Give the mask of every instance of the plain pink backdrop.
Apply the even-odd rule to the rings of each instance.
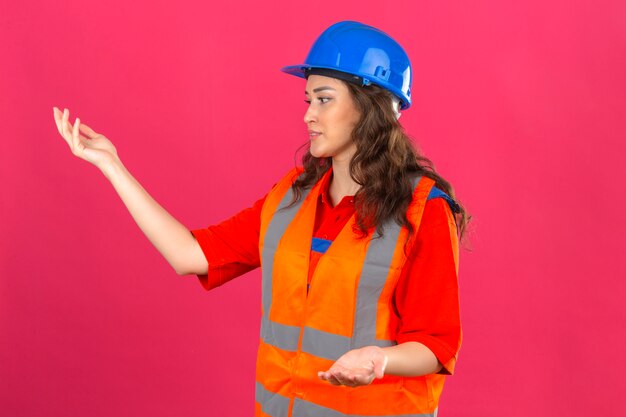
[[[259,326],[260,276],[257,270],[209,293],[204,291],[194,276],[178,276],[144,237],[105,178],[94,167],[73,157],[55,128],[52,106],[63,107],[114,142],[124,163],[155,199],[190,229],[207,226],[237,212],[259,198],[294,162],[294,150],[306,141],[302,80],[280,73],[280,67],[301,62],[318,33],[337,20],[353,19],[382,28],[404,45],[414,64],[413,105],[401,118],[407,130],[455,188],[474,219],[469,237],[472,250],[461,253],[460,278],[464,340],[455,374],[446,381],[439,416],[626,416],[623,348],[626,341],[624,238],[625,227],[626,5],[623,1],[333,1],[127,2],[39,1],[23,2],[0,0],[0,115],[2,138],[0,161],[0,414],[4,416],[249,416],[253,414],[254,366]]]

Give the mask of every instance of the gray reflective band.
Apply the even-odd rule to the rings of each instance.
[[[357,290],[356,310],[354,319],[352,343],[350,349],[373,345],[381,346],[376,338],[376,326],[378,302],[388,276],[396,247],[401,230],[401,226],[391,219],[385,224],[383,237],[371,238],[366,254]],[[413,190],[417,186],[422,176],[418,176],[413,179]]]
[[[272,417],[287,417],[290,403],[290,398],[281,395],[273,393],[265,389],[265,387],[260,383],[256,381],[255,393],[256,401],[261,404],[262,412]]]
[[[304,330],[301,349],[303,351],[318,357],[334,361],[336,360],[350,349],[350,344],[351,338],[326,332],[308,327],[305,327]]]
[[[272,302],[272,278],[273,274],[274,258],[280,239],[300,208],[304,200],[310,192],[310,189],[304,190],[300,199],[292,206],[284,210],[280,210],[288,206],[292,199],[293,192],[290,186],[278,206],[272,217],[266,231],[264,238],[262,254],[262,297],[263,317],[261,329],[261,335],[262,339],[269,343],[274,339],[271,333],[269,333],[272,329],[267,326],[267,320]],[[295,341],[297,348],[298,336],[296,332]]]
[[[356,414],[347,414],[341,413],[335,410],[312,403],[295,397],[292,416],[297,417],[366,417]],[[421,414],[394,414],[394,416],[401,417],[437,417],[437,408],[433,413]],[[367,417],[388,417],[391,415],[376,416],[368,414]]]
[[[303,336],[301,350],[318,357],[334,361],[352,348],[351,338],[319,330],[305,326],[303,330]],[[280,324],[263,317],[261,326],[263,342],[286,351],[296,352],[298,346],[300,327]],[[375,345],[381,347],[385,347],[397,344],[390,340],[375,340],[369,345]]]
[[[330,360],[335,361],[346,352],[352,349],[352,339],[347,337],[326,332],[308,327],[304,327],[304,331],[301,350],[318,357]],[[388,340],[374,340],[368,345],[374,345],[384,347],[395,345],[395,342]]]
[[[255,392],[256,400],[261,406],[263,413],[273,417],[287,417],[289,412],[290,398],[268,391],[261,383],[256,382]],[[292,415],[299,417],[388,417],[391,415],[385,415],[377,416],[371,415],[365,416],[354,414],[345,414],[329,408],[325,407],[298,398],[294,398]],[[437,408],[433,413],[419,414],[396,414],[393,416],[402,417],[437,417]]]
[[[283,350],[295,352],[297,350],[300,331],[300,327],[286,325],[274,322],[265,317],[262,318],[261,329],[261,335],[264,342]]]
[[[301,206],[304,197],[288,209],[280,210],[288,205],[292,198],[293,193],[290,187],[283,197],[271,219],[266,231],[264,238],[262,257],[262,278],[263,284],[262,305],[265,313],[267,316],[272,299],[272,279],[274,255],[278,246],[279,242],[288,226]]]
[[[401,228],[395,221],[391,220],[385,223],[383,237],[372,238],[369,243],[359,281],[357,292],[356,309],[354,318],[352,342],[350,349],[360,348],[365,346],[378,345],[381,341],[376,340],[376,326],[378,302],[388,276]],[[413,178],[413,190],[418,185],[421,176]]]
[[[358,284],[356,306],[353,328],[353,335],[351,349],[372,345],[376,340],[376,325],[378,301],[386,282],[400,231],[400,226],[395,223],[388,222],[385,228],[383,237],[374,238],[370,241]]]

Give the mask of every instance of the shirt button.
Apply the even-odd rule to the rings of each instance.
[[[325,239],[329,238],[328,237],[327,234],[324,234],[323,237]]]

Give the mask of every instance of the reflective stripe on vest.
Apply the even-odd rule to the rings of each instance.
[[[256,382],[255,393],[256,401],[262,404],[262,412],[272,417],[278,417],[287,416],[291,399],[282,395],[273,393],[265,389],[261,383]]]
[[[261,384],[257,382],[255,391],[256,397],[262,405],[262,411],[269,416],[276,417],[287,416],[290,403],[290,399],[279,394],[275,394],[265,389]],[[328,408],[306,401],[296,398],[294,401],[292,416],[297,417],[378,417],[376,416],[361,416],[353,414],[344,414]],[[404,415],[400,417],[437,417],[437,409],[433,413]]]
[[[272,277],[274,265],[274,253],[283,234],[295,215],[302,205],[304,199],[308,196],[310,189],[304,191],[299,201],[292,206],[286,209],[293,197],[293,190],[289,188],[282,199],[268,226],[264,239],[264,249],[261,254],[262,276],[262,301],[263,315],[261,325],[261,338],[267,343],[285,350],[294,351],[297,349],[300,327],[282,325],[278,323],[272,322],[268,319],[272,301]]]

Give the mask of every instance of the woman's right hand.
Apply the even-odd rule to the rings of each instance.
[[[101,134],[96,132],[85,124],[81,124],[80,119],[76,118],[74,126],[69,121],[69,110],[65,108],[62,113],[58,108],[54,107],[53,109],[55,121],[59,132],[69,146],[74,155],[93,164],[102,170],[108,165],[119,160],[116,149],[110,140]]]

